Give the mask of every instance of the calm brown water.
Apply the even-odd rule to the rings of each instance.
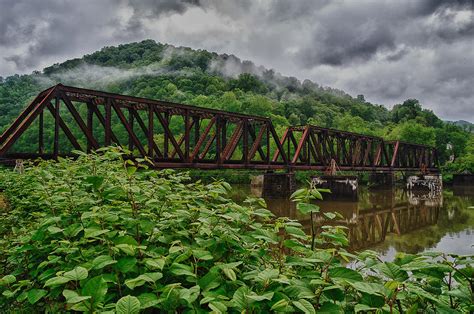
[[[318,201],[322,211],[338,212],[344,217],[335,223],[347,226],[350,243],[350,249],[355,251],[370,249],[380,252],[383,256],[390,259],[399,251],[410,253],[417,253],[425,251],[436,251],[459,254],[474,254],[474,208],[468,208],[474,205],[474,187],[459,189],[446,189],[440,194],[419,193],[415,194],[399,188],[388,190],[371,190],[360,186],[358,202],[340,201]],[[268,209],[278,216],[286,216],[300,221],[309,233],[310,227],[309,216],[303,215],[298,212],[294,203],[286,199],[266,199]],[[249,185],[234,185],[232,197],[238,202],[242,201],[248,196],[261,196],[261,191],[257,189],[251,189]]]

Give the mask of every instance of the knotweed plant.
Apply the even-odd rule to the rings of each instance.
[[[305,233],[299,222],[282,217],[275,217],[260,199],[248,199],[242,206],[228,199],[229,184],[219,181],[209,184],[190,181],[188,175],[171,170],[155,171],[126,160],[127,153],[115,148],[88,155],[81,153],[75,160],[41,161],[26,166],[23,174],[7,169],[0,171],[0,184],[8,204],[0,214],[0,308],[2,312],[40,312],[137,313],[141,312],[234,313],[300,312],[307,313],[369,312],[390,313],[453,313],[473,311],[473,278],[472,257],[439,254],[399,255],[391,262],[382,262],[375,252],[351,253],[344,248],[349,244],[342,227],[326,227],[313,230],[311,236]],[[309,195],[319,196],[316,190],[302,190],[294,196],[300,209],[314,215],[319,215],[317,208],[311,203]]]

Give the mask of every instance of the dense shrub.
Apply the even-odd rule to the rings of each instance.
[[[60,312],[71,311],[132,313],[157,311],[166,312],[276,312],[333,313],[348,311],[414,312],[472,312],[472,258],[437,254],[411,255],[399,254],[393,262],[381,262],[373,251],[354,255],[343,248],[347,243],[343,227],[326,227],[313,231],[314,238],[307,236],[297,221],[276,217],[266,209],[262,200],[249,199],[243,207],[226,198],[230,186],[222,181],[206,184],[189,181],[187,175],[168,170],[161,172],[137,168],[132,163],[122,160],[119,150],[107,150],[101,155],[82,155],[75,161],[63,159],[56,162],[41,162],[35,166],[28,166],[22,175],[5,169],[0,175],[1,184],[10,205],[0,220],[0,307],[3,312],[16,311]],[[318,207],[308,202],[311,198],[320,196],[318,191],[302,189],[293,196],[300,201],[298,208],[319,218],[333,219],[335,214],[318,217]]]

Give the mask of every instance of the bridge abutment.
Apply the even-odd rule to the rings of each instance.
[[[373,172],[369,174],[369,179],[368,183],[370,188],[378,188],[382,189],[393,188],[395,184],[395,176],[393,172]]]

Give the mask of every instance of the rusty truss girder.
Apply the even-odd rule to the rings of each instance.
[[[338,170],[344,171],[375,170],[418,170],[422,169],[433,172],[437,172],[437,154],[435,149],[431,147],[395,141],[386,142],[380,137],[370,136],[344,131],[308,125],[302,126],[288,127],[281,140],[281,145],[287,155],[292,157],[291,161],[292,167],[299,168],[308,167],[312,169],[325,170],[330,167],[333,160],[337,166]],[[273,161],[278,160],[281,151],[277,149],[273,157]]]
[[[7,160],[41,158],[45,159],[71,155],[71,150],[93,151],[105,146],[116,145],[128,148],[132,153],[131,158],[149,157],[157,168],[188,168],[211,169],[232,168],[272,170],[280,169],[295,170],[325,170],[330,163],[335,163],[342,170],[418,170],[424,167],[429,171],[436,171],[436,151],[429,147],[399,142],[384,142],[382,138],[311,126],[289,127],[280,140],[269,118],[229,112],[186,105],[66,86],[59,84],[41,92],[0,137],[0,159]],[[35,142],[36,150],[28,152],[15,150],[15,144],[27,131],[35,132],[33,137],[30,133],[29,144]]]

